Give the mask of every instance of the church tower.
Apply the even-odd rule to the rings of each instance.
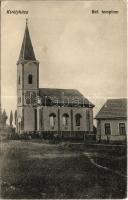
[[[30,37],[27,20],[26,18],[26,26],[23,40],[19,57],[17,64],[17,132],[20,133],[24,132],[33,131],[37,129],[37,98],[39,90],[39,62],[36,60],[32,44]]]

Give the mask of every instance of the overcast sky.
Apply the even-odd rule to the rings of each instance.
[[[126,13],[124,1],[108,0],[110,1],[34,1],[14,1],[2,2],[2,13],[1,48],[2,89],[2,108],[6,109],[8,113],[16,108],[16,74],[17,68],[16,64],[19,55],[25,28],[25,19],[27,16],[29,30],[36,57],[40,63],[40,87],[61,88],[74,88],[78,90],[95,105],[94,116],[106,100],[108,98],[115,98],[126,97]],[[28,15],[22,14],[15,15],[13,14],[7,14],[7,9],[12,10],[28,10]],[[101,14],[101,10],[117,10],[119,14]],[[99,9],[99,14],[92,14],[92,9]]]

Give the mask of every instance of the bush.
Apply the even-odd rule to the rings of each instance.
[[[8,139],[14,140],[18,140],[19,139],[19,135],[16,133],[10,133],[12,134],[8,134]]]

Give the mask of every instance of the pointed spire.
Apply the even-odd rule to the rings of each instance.
[[[30,37],[28,26],[28,20],[26,17],[26,26],[23,40],[20,53],[18,61],[18,63],[20,63],[24,61],[36,61],[36,60],[32,44]]]
[[[26,25],[28,25],[28,18],[26,18]]]

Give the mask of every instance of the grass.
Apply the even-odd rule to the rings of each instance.
[[[2,147],[1,156],[1,198],[12,199],[18,199],[25,198],[29,199],[36,198],[78,198],[101,198],[126,198],[126,178],[118,176],[118,175],[111,172],[106,171],[102,169],[98,168],[92,164],[88,158],[83,155],[83,152],[92,152],[94,159],[104,165],[109,163],[109,166],[114,170],[118,170],[126,172],[126,158],[124,152],[120,153],[120,155],[115,154],[114,150],[109,151],[105,149],[97,149],[94,145],[93,147],[82,144],[74,144],[70,143],[54,144],[43,143],[36,141],[8,141],[3,143]],[[114,159],[110,159],[113,157]]]

